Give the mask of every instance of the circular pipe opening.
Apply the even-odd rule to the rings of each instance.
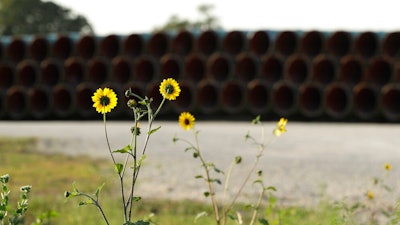
[[[382,42],[382,53],[390,57],[396,57],[399,55],[400,45],[400,32],[391,32],[386,35]]]
[[[51,98],[49,90],[45,88],[41,87],[36,87],[31,89],[30,89],[28,93],[29,109],[32,116],[36,119],[49,119],[49,117],[51,110]]]
[[[134,74],[133,78],[138,81],[141,82],[147,83],[155,79],[157,75],[157,68],[156,61],[150,56],[143,56],[136,59],[134,70]]]
[[[181,56],[185,56],[189,54],[192,50],[194,45],[194,38],[192,34],[192,33],[185,30],[184,30],[182,31],[181,31],[173,38],[171,46],[172,52],[173,52]]]
[[[363,32],[355,39],[354,46],[355,52],[359,54],[363,57],[371,57],[377,53],[377,50],[379,45],[379,41],[377,35],[373,32]]]
[[[185,58],[184,71],[183,77],[184,75],[184,80],[187,80],[193,82],[198,82],[204,78],[205,77],[206,65],[206,59],[202,55],[196,54],[192,54],[188,56]]]
[[[271,85],[282,78],[283,76],[283,61],[280,57],[273,55],[269,55],[264,57],[261,59],[261,74],[262,78],[266,80]]]
[[[60,63],[58,61],[51,59],[47,59],[43,61],[42,62],[40,66],[40,82],[48,86],[53,86],[62,81],[62,71]]]
[[[381,87],[388,83],[392,80],[393,72],[392,63],[390,60],[383,57],[378,57],[373,59],[370,63],[368,72],[369,80],[370,81],[375,85],[379,87]]]
[[[322,50],[324,45],[324,41],[325,41],[322,33],[318,31],[312,31],[305,33],[302,37],[300,41],[300,51],[309,56],[315,56],[319,54]]]
[[[218,50],[220,42],[219,38],[216,32],[211,30],[209,30],[201,33],[196,42],[196,47],[199,52],[204,54],[206,55],[210,55],[213,53]]]
[[[298,38],[295,32],[289,31],[284,31],[280,33],[279,33],[276,39],[275,43],[275,47],[276,51],[286,57],[292,54],[296,51],[298,42]]]
[[[236,67],[235,71],[236,73],[236,77],[241,80],[247,82],[259,76],[259,67],[260,63],[254,55],[246,53],[242,53],[236,57]]]
[[[182,60],[179,56],[171,54],[167,54],[163,56],[160,61],[161,67],[161,74],[160,74],[162,79],[167,78],[173,78],[176,80],[180,79],[181,76],[182,78]]]
[[[36,37],[29,45],[28,50],[29,48],[29,55],[35,60],[40,61],[44,60],[47,56],[48,55],[49,45],[47,39],[43,37]]]
[[[347,86],[339,84],[340,83],[331,83],[325,90],[325,105],[327,114],[334,119],[342,119],[349,115],[350,111],[351,111],[352,101],[351,97],[350,92],[347,87]]]
[[[249,40],[249,45],[250,51],[259,56],[267,53],[269,50],[271,42],[270,38],[267,32],[263,31],[256,31],[256,32],[252,34]]]
[[[69,118],[72,116],[75,109],[75,98],[74,94],[75,92],[68,86],[61,84],[59,84],[53,88],[52,93],[53,98],[52,102],[53,110],[57,118]]]
[[[85,59],[89,59],[91,58],[95,55],[97,48],[97,42],[95,37],[90,35],[86,35],[86,36],[81,37],[76,44],[76,47],[75,45],[77,55]]]
[[[347,32],[343,31],[338,31],[331,34],[327,41],[327,48],[328,52],[329,52],[336,56],[343,56],[349,53],[350,49],[352,45],[352,39],[351,35]]]
[[[219,86],[215,83],[204,80],[204,81],[199,83],[197,89],[198,90],[197,95],[197,101],[199,108],[203,113],[208,114],[212,114],[216,112],[218,110],[219,106],[218,102],[219,92]]]
[[[39,72],[38,66],[36,62],[31,60],[25,60],[20,62],[17,66],[17,83],[26,87],[31,87],[35,85],[38,82]]]
[[[82,117],[83,118],[90,118],[94,116],[96,112],[96,111],[93,107],[92,96],[96,89],[90,84],[88,83],[80,83],[76,88],[76,103],[78,115]]]
[[[248,83],[247,94],[248,109],[249,109],[252,114],[258,115],[267,113],[270,107],[269,94],[269,86],[264,82],[260,80],[254,80]]]
[[[285,70],[285,76],[284,74],[285,79],[289,81],[298,86],[308,79],[308,68],[309,64],[308,60],[304,57],[300,55],[293,55],[289,57],[290,58],[286,61]]]
[[[388,84],[383,87],[381,91],[381,95],[380,104],[382,111],[382,112],[385,117],[386,118],[391,121],[398,121],[400,118],[400,103],[399,105],[400,99],[400,87],[394,84]]]
[[[321,86],[317,84],[313,83],[309,83],[301,86],[300,85],[299,92],[299,105],[300,111],[303,115],[304,116],[310,118],[314,118],[322,115],[323,113],[323,90]]]
[[[3,63],[0,63],[0,89],[7,89],[11,87],[14,83],[15,77],[15,71],[14,66],[13,66],[10,64],[5,62],[1,62]]]
[[[358,83],[365,79],[364,70],[365,66],[363,61],[358,57],[352,55],[348,55],[348,56],[342,58],[341,63],[340,61],[339,76],[339,80],[343,82],[349,86],[352,87]]]
[[[78,85],[80,83],[84,80],[85,72],[86,69],[85,64],[80,58],[73,57],[67,59],[64,64],[65,76],[65,81],[70,84],[74,85]]]
[[[399,105],[400,99],[400,89],[397,85],[393,84],[389,84],[384,86],[381,91],[381,100],[380,100],[382,112],[386,119],[390,120],[391,121],[398,121],[400,118],[400,103]]]
[[[157,58],[161,57],[162,56],[168,51],[169,45],[169,40],[170,42],[168,35],[163,32],[156,32],[158,33],[154,33],[150,38],[148,44],[148,50],[151,55]]]
[[[119,84],[123,84],[127,83],[131,79],[132,69],[133,66],[132,63],[129,58],[117,56],[112,61],[112,80]]]
[[[100,51],[102,55],[108,58],[112,58],[118,55],[120,51],[120,38],[116,35],[108,35],[101,40],[100,45]]]
[[[357,116],[361,118],[362,119],[370,119],[377,115],[379,103],[378,105],[378,93],[376,89],[371,86],[366,84],[367,83],[361,83],[357,85],[356,85],[353,90],[353,100],[354,110]]]
[[[125,54],[132,57],[136,57],[142,54],[145,47],[145,41],[144,41],[142,36],[138,34],[130,34],[123,42],[123,50],[124,54]]]
[[[74,46],[73,41],[68,36],[62,35],[57,38],[52,47],[52,53],[56,58],[63,59],[67,59],[72,53]]]
[[[235,55],[239,54],[245,47],[246,43],[246,37],[244,33],[240,31],[231,31],[227,33],[223,39],[223,47],[224,49],[228,54]]]
[[[293,115],[296,111],[298,106],[298,100],[297,96],[298,96],[296,87],[286,82],[282,81],[274,84],[272,88],[271,99],[272,106],[273,110],[277,115],[282,116],[288,116]]]
[[[243,87],[240,83],[232,81],[227,81],[222,84],[220,99],[221,105],[225,112],[229,113],[230,114],[235,114],[240,112],[243,108],[245,97],[245,92]]]
[[[336,79],[336,70],[337,64],[336,60],[331,57],[325,55],[321,55],[316,57],[312,63],[312,65],[311,80],[325,86],[327,85]]]
[[[233,68],[233,64],[232,60],[228,55],[221,53],[216,53],[209,57],[209,58],[207,62],[207,75],[212,79],[221,82],[226,80],[232,76]]]
[[[14,62],[18,62],[22,60],[25,56],[26,48],[26,43],[22,40],[18,38],[13,38],[15,39],[12,39],[10,44],[6,47],[6,55],[10,60]]]
[[[104,60],[100,58],[94,58],[89,61],[88,66],[88,80],[94,84],[100,85],[104,83],[109,80],[109,71],[110,67],[107,60]]]
[[[20,86],[13,86],[7,90],[6,97],[6,106],[8,114],[11,119],[23,119],[27,117],[28,113],[27,114],[28,105],[27,96],[27,92],[25,88]]]

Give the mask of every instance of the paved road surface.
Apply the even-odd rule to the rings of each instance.
[[[395,189],[400,189],[400,124],[364,124],[288,122],[286,133],[269,146],[259,164],[266,175],[266,183],[276,187],[282,203],[316,203],[321,192],[335,199],[358,198],[372,185],[372,178],[384,174],[383,163],[393,163],[393,170],[387,180]],[[156,121],[154,127],[161,125],[161,129],[153,135],[148,150],[148,156],[141,174],[140,192],[142,196],[156,196],[171,198],[203,199],[202,193],[206,190],[203,182],[192,178],[201,172],[199,163],[192,158],[190,153],[184,153],[185,145],[181,142],[173,144],[172,140],[174,136],[192,138],[192,134],[181,129],[176,122],[162,122]],[[70,155],[82,154],[97,157],[109,157],[104,136],[104,129],[102,121],[24,122],[0,122],[0,136],[39,136],[41,149],[48,152],[60,152]],[[237,155],[243,155],[244,162],[234,173],[233,185],[238,182],[253,161],[255,151],[249,143],[244,141],[245,134],[249,131],[255,137],[261,136],[261,128],[246,122],[200,122],[195,125],[199,131],[200,145],[205,157],[223,169],[227,167],[231,159]],[[131,123],[119,121],[107,123],[112,148],[117,149],[130,143],[129,131]],[[267,139],[276,123],[265,123],[264,126]],[[245,196],[254,196],[253,188],[248,188]]]

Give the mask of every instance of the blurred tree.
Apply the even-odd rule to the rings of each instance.
[[[218,22],[218,18],[211,13],[214,7],[213,5],[201,5],[197,8],[200,14],[200,20],[196,21],[190,21],[186,19],[182,19],[180,18],[176,15],[172,15],[166,23],[166,24],[160,27],[155,28],[155,31],[176,31],[184,29],[189,30],[200,30],[215,29],[219,29],[220,27],[219,23]]]
[[[93,33],[93,29],[85,17],[73,14],[70,10],[62,7],[52,2],[39,0],[0,0],[0,34],[3,35],[30,34],[42,34],[64,32],[72,32]]]

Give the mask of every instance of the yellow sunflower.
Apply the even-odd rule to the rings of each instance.
[[[374,199],[375,196],[373,192],[369,190],[368,190],[366,194],[367,197],[369,197],[367,198],[371,200]]]
[[[194,127],[195,122],[195,118],[191,113],[187,112],[182,112],[179,117],[179,123],[181,127],[187,131]]]
[[[179,95],[181,91],[179,84],[176,80],[172,78],[167,78],[169,79],[164,79],[160,85],[160,87],[159,89],[162,96],[166,99],[171,100],[175,100]]]
[[[278,137],[282,135],[282,134],[286,132],[286,125],[288,121],[287,119],[283,118],[281,118],[278,122],[275,129],[273,130],[273,134]]]
[[[98,88],[92,97],[92,101],[94,102],[93,107],[95,108],[98,113],[105,114],[112,111],[111,110],[117,105],[117,97],[115,93],[112,89],[108,88],[103,88],[105,89]]]
[[[392,169],[392,165],[389,163],[385,163],[384,166],[385,170],[390,171]]]

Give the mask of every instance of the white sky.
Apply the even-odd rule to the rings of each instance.
[[[202,4],[214,4],[214,15],[218,17],[221,25],[226,30],[236,29],[249,31],[256,30],[280,30],[284,29],[297,30],[310,30],[315,29],[323,31],[329,31],[341,29],[351,31],[387,31],[400,30],[400,0],[273,0],[216,0],[212,1],[208,0],[92,0],[51,0],[59,4],[85,16],[89,21],[98,35],[117,34],[123,35],[133,33],[148,32],[157,26],[161,26],[174,14],[185,19],[195,20],[199,18],[198,6]]]

